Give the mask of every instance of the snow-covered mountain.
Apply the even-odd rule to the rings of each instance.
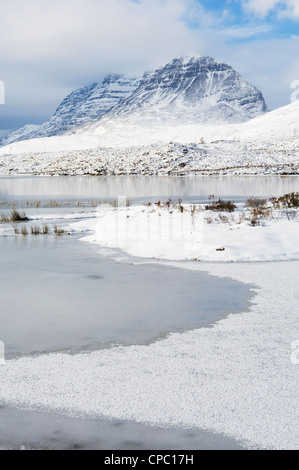
[[[296,102],[243,123],[217,125],[193,124],[178,124],[164,123],[148,127],[115,124],[110,126],[102,126],[102,130],[94,133],[80,132],[69,135],[54,136],[46,139],[38,138],[21,142],[16,142],[7,147],[0,148],[0,155],[37,153],[42,154],[46,152],[52,153],[91,149],[122,149],[125,155],[129,146],[138,148],[142,146],[159,145],[171,142],[177,142],[183,145],[187,145],[192,143],[199,144],[203,142],[208,145],[218,141],[219,148],[227,142],[239,143],[243,145],[248,143],[258,147],[276,144],[290,145],[299,139],[299,101]]]
[[[135,124],[149,124],[163,122],[174,122],[182,124],[207,123],[235,123],[244,122],[268,112],[268,108],[261,92],[247,82],[229,65],[220,62],[209,56],[200,55],[198,56],[187,56],[175,59],[146,77],[131,95],[105,114],[100,121],[88,126],[83,131],[96,130],[98,126],[115,120]]]
[[[240,123],[264,114],[268,109],[261,92],[247,82],[229,65],[220,62],[209,56],[199,55],[177,58],[152,73],[147,73],[142,77],[138,76],[110,75],[100,83],[78,89],[65,98],[51,119],[38,128],[33,129],[29,126],[8,134],[0,140],[0,146],[20,141],[72,133],[102,133],[105,126],[117,123],[142,127],[172,123],[179,125]]]
[[[52,117],[41,126],[26,126],[23,128],[9,133],[4,138],[0,139],[0,145],[7,145],[12,142],[37,138],[49,137],[63,134],[98,119],[121,100],[130,95],[139,85],[142,77],[136,76],[114,75],[109,75],[101,83],[97,83],[74,91],[64,99]]]

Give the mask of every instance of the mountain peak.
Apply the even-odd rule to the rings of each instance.
[[[167,64],[166,65],[166,66],[172,64],[181,64],[182,66],[186,66],[194,64],[198,64],[202,66],[209,66],[219,64],[226,65],[226,67],[232,69],[231,65],[225,64],[223,63],[211,56],[206,54],[196,53],[186,53],[185,55],[179,56],[175,58]]]
[[[191,63],[198,62],[218,62],[216,59],[211,56],[205,54],[195,53],[187,53],[173,60],[180,60],[183,64],[184,65]]]
[[[187,54],[171,61],[143,79],[137,90],[131,95],[105,114],[98,124],[117,119],[125,120],[132,124],[159,122],[196,123],[206,123],[243,122],[263,114],[269,110],[260,91],[246,81],[229,65],[221,62],[209,56],[200,54]]]

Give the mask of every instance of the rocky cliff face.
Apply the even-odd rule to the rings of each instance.
[[[219,62],[208,56],[187,56],[175,59],[144,79],[136,91],[122,102],[103,116],[103,120],[121,118],[139,122],[143,120],[150,121],[156,120],[171,121],[177,121],[181,123],[232,122],[243,122],[269,111],[261,92],[247,82],[229,65]]]

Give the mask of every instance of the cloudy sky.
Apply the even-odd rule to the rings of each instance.
[[[271,109],[290,103],[290,83],[299,79],[299,0],[70,0],[0,0],[0,80],[6,84],[6,103],[0,106],[0,129],[13,129],[28,123],[42,123],[53,113],[63,98],[72,90],[101,80],[105,74],[113,72],[126,73],[135,73],[153,69],[184,53],[196,52],[208,54],[233,66],[248,80],[262,91]]]

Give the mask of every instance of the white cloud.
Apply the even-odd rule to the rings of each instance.
[[[142,0],[135,2],[128,0],[50,0],[25,0],[0,0],[0,48],[0,79],[5,82],[7,91],[7,105],[0,108],[0,117],[7,115],[26,114],[26,108],[30,120],[30,112],[38,120],[42,120],[52,113],[66,93],[77,87],[100,80],[103,75],[112,72],[140,72],[157,66],[171,58],[190,50],[203,50],[203,42],[195,31],[191,32],[186,23],[180,20],[195,0]],[[0,128],[7,127],[6,123],[0,122]]]
[[[256,16],[266,17],[268,14],[270,12],[278,7],[278,11],[277,13],[279,17],[288,17],[294,19],[299,17],[299,0],[242,0],[243,6],[246,11],[253,12]]]
[[[243,27],[234,26],[223,28],[216,32],[216,35],[220,35],[228,39],[246,39],[258,36],[259,34],[269,33],[272,29],[271,25],[267,24],[250,24]]]
[[[155,47],[162,51],[175,50],[181,42],[186,43],[190,37],[187,27],[180,19],[188,6],[194,1],[186,0],[141,0],[137,3],[129,0],[55,0],[40,2],[40,0],[9,0],[0,0],[1,10],[1,28],[0,35],[2,48],[1,59],[12,58],[25,62],[39,59],[43,61],[54,58],[56,62],[60,60],[64,62],[66,57],[71,61],[75,58],[91,63],[91,56],[96,63],[98,57],[109,57],[122,59],[124,53],[132,57],[141,56],[143,51],[155,55]],[[170,43],[174,44],[171,49]]]
[[[299,37],[294,37],[289,39],[263,39],[257,40],[250,44],[236,44],[233,49],[227,46],[222,51],[222,55],[224,60],[231,63],[244,77],[262,91],[267,102],[271,109],[274,109],[289,104],[293,90],[291,88],[292,81],[299,80],[299,61],[297,52],[299,49]]]

